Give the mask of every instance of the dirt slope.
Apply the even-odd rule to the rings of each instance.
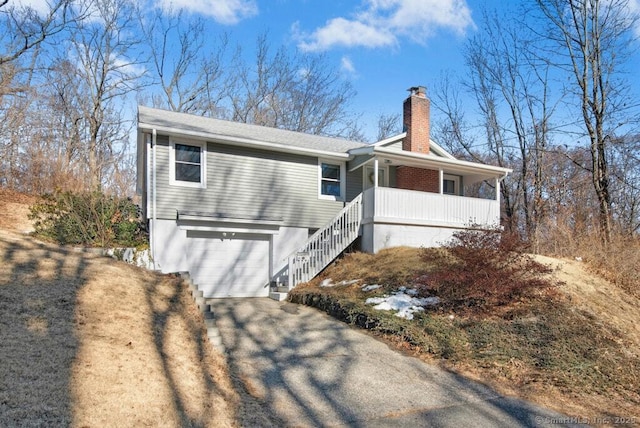
[[[259,408],[246,401],[229,375],[224,357],[209,345],[202,318],[192,301],[186,286],[175,277],[153,273],[110,259],[37,241],[23,234],[32,227],[26,216],[31,197],[0,190],[0,305],[0,426],[185,426],[212,427],[269,425],[268,416]]]
[[[598,316],[625,335],[619,339],[626,342],[628,350],[636,355],[640,355],[640,300],[620,288],[601,278],[589,272],[587,266],[582,262],[571,260],[563,260],[542,256],[535,256],[538,260],[556,269],[555,276],[565,284],[560,288],[571,297],[573,303],[579,308]]]

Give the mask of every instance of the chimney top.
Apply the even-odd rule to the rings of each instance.
[[[424,86],[415,86],[410,88],[406,91],[409,91],[411,96],[416,95],[422,97],[426,97],[426,87]]]

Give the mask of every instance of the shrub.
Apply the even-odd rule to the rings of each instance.
[[[432,266],[431,272],[419,278],[419,289],[422,295],[437,295],[442,301],[441,308],[460,309],[471,311],[486,311],[493,308],[510,304],[519,299],[530,295],[534,290],[547,289],[553,285],[545,275],[551,272],[550,268],[536,261],[524,252],[526,246],[513,235],[501,235],[497,230],[466,230],[455,233],[452,240],[446,245],[446,249],[451,257],[443,257],[441,252],[426,249],[422,250],[422,260]]]
[[[147,241],[143,225],[139,217],[139,209],[130,199],[113,197],[99,192],[82,193],[62,192],[47,194],[42,197],[41,201],[30,207],[30,218],[34,220],[35,234],[41,237],[51,239],[61,244],[98,246],[102,247],[115,246],[143,246]]]

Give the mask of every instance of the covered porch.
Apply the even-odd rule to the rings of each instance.
[[[500,225],[500,183],[511,169],[457,160],[432,142],[432,153],[424,154],[404,151],[389,147],[372,146],[360,151],[350,165],[349,172],[362,170],[363,178],[362,237],[362,250],[375,253],[384,248],[402,245],[421,247],[432,247],[444,245],[456,231],[477,227],[496,227]],[[488,183],[484,192],[471,193],[469,189],[482,182]]]

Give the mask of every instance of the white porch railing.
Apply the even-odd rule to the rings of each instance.
[[[341,210],[328,225],[318,231],[308,239],[306,243],[295,253],[289,257],[288,266],[288,287],[291,288],[300,283],[306,282],[312,279],[348,247],[358,237],[362,218],[362,194],[360,194]]]
[[[499,224],[500,216],[500,201],[475,198],[382,187],[368,188],[364,193],[364,221],[401,223],[455,227],[467,227],[471,225],[494,225]]]

